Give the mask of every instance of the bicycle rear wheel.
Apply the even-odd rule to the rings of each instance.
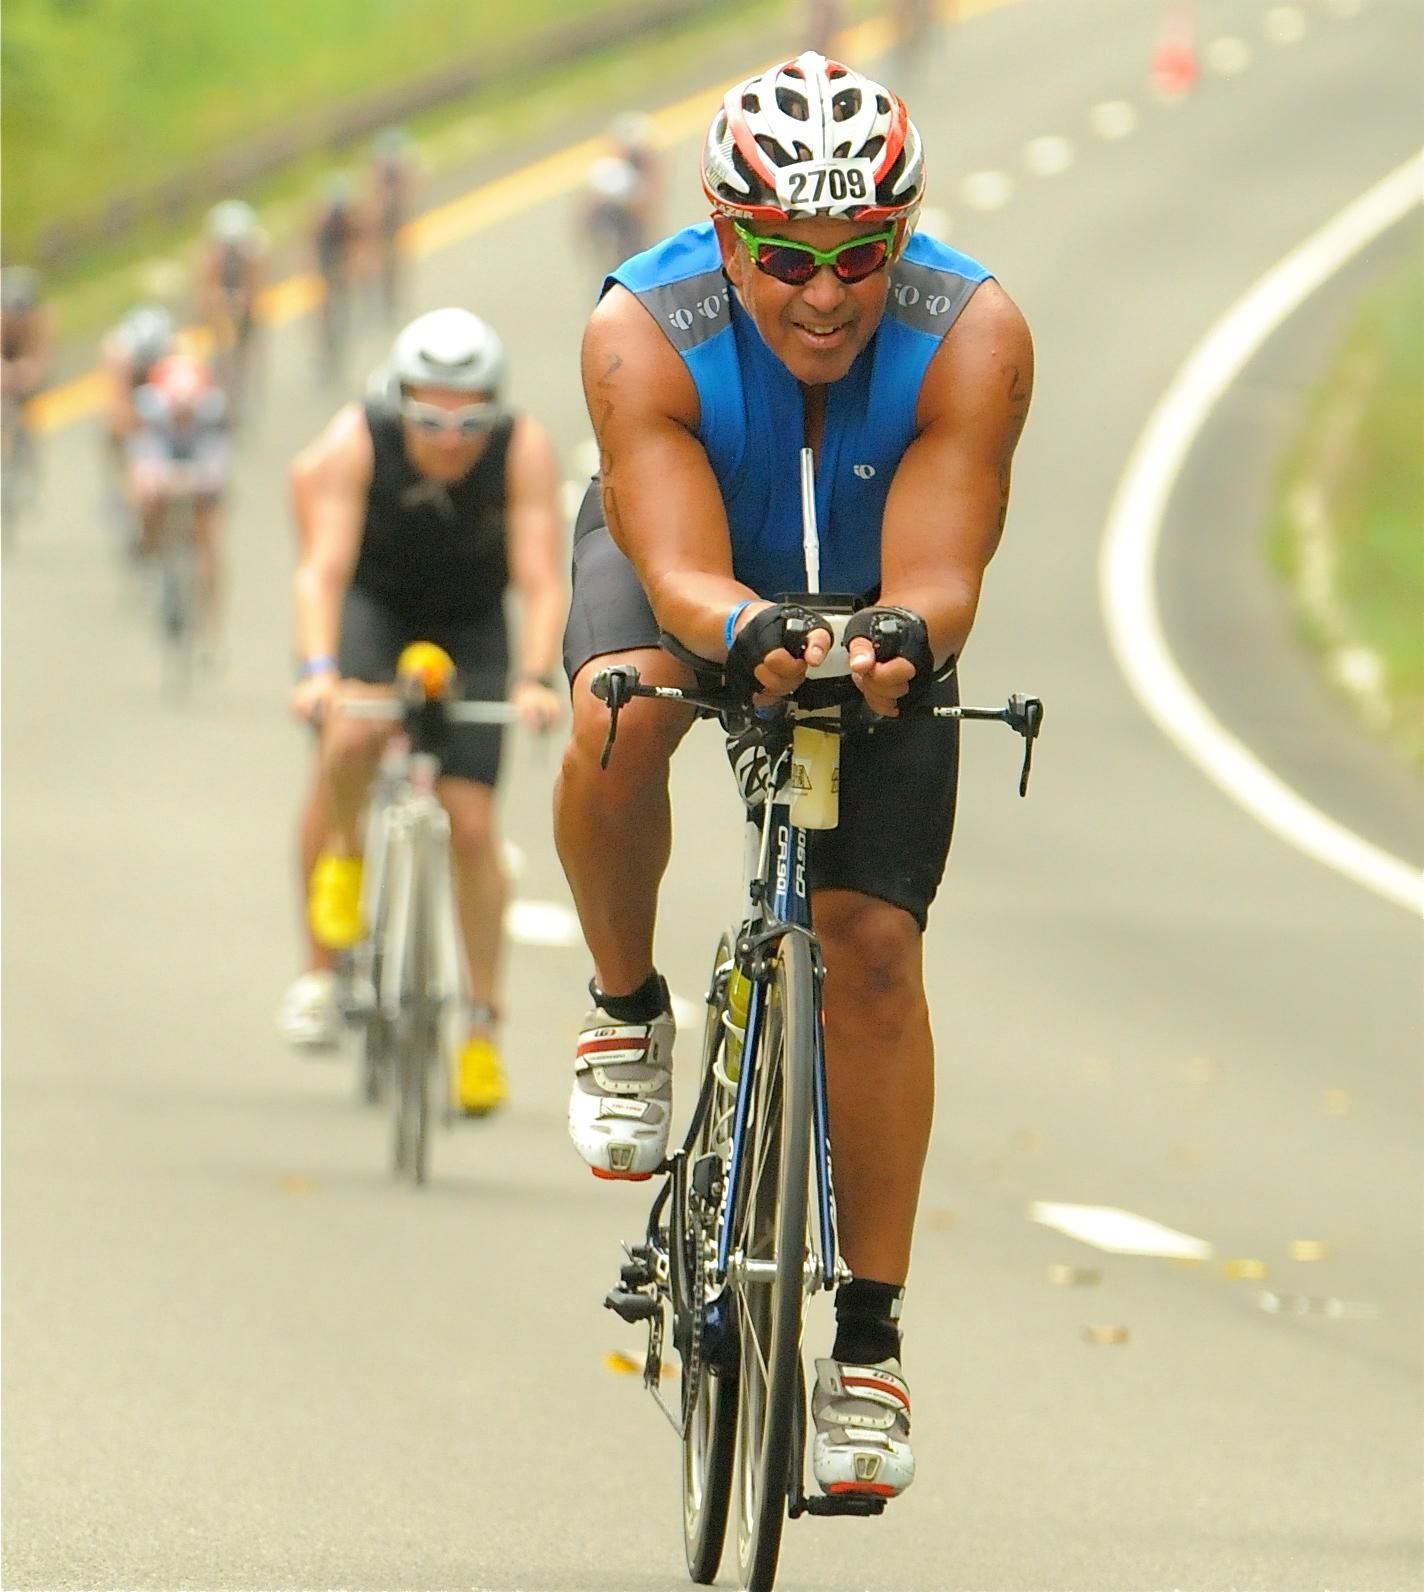
[[[718,1215],[725,1172],[725,1135],[718,1131],[734,1095],[715,1081],[701,1122],[675,1186],[670,1251],[673,1273],[674,1331],[683,1360],[682,1490],[686,1560],[691,1580],[706,1585],[714,1581],[721,1559],[732,1489],[738,1385],[735,1370],[706,1338],[708,1301],[706,1283],[709,1260],[715,1259]],[[715,959],[704,1031],[701,1078],[707,1080],[725,1047],[725,977],[731,958],[730,941],[724,935]],[[709,1350],[721,1363],[709,1362]]]
[[[803,935],[791,933],[782,940],[770,978],[764,988],[765,1025],[757,1056],[752,1105],[743,1152],[745,1181],[734,1252],[740,1260],[736,1286],[740,1362],[737,1461],[739,1510],[738,1554],[741,1585],[750,1592],[768,1592],[773,1585],[796,1453],[801,1328],[804,1302],[816,1012],[811,952]]]

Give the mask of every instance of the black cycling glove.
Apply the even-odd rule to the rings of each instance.
[[[877,662],[886,662],[897,657],[904,657],[912,663],[915,672],[906,691],[899,699],[901,706],[909,706],[923,699],[934,682],[935,666],[925,620],[906,608],[886,605],[865,608],[853,615],[847,624],[843,636],[846,646],[857,637],[869,639],[875,648]]]
[[[813,630],[820,628],[831,631],[829,621],[799,604],[778,604],[757,613],[737,633],[728,652],[726,673],[729,684],[750,696],[766,689],[756,678],[755,671],[770,653],[783,647],[794,657],[803,657],[807,640]]]

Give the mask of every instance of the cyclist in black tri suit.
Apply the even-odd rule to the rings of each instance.
[[[370,214],[368,274],[387,318],[394,318],[399,311],[403,281],[398,235],[415,206],[418,173],[410,142],[403,129],[394,127],[385,129],[377,139],[368,175],[368,206]]]
[[[364,232],[363,220],[350,177],[341,173],[327,181],[313,227],[312,241],[315,264],[324,288],[319,317],[319,375],[328,383],[340,376],[349,330],[350,296]]]
[[[389,727],[328,711],[335,693],[387,695],[399,654],[413,640],[433,641],[453,656],[466,698],[513,701],[530,727],[546,730],[562,709],[553,674],[565,608],[555,454],[543,427],[504,404],[504,350],[492,330],[468,311],[444,308],[418,318],[397,337],[379,397],[346,405],[292,467],[292,491],[303,547],[295,585],[301,678],[292,698],[297,714],[324,727],[319,785],[302,820],[312,964],[289,992],[278,1021],[289,1040],[310,1045],[330,1044],[336,1019],[330,956],[362,937],[360,823],[366,792]],[[479,1115],[502,1103],[507,1088],[494,1035],[505,882],[493,817],[503,732],[497,727],[460,725],[452,728],[439,792],[451,818],[452,857],[471,999],[469,1033],[456,1070],[456,1103]],[[504,595],[511,584],[521,600],[519,664],[511,690]]]
[[[210,211],[198,268],[198,294],[201,313],[213,337],[214,357],[229,404],[229,420],[235,419],[246,398],[247,380],[255,343],[257,302],[266,280],[269,250],[267,239],[251,206],[240,200],[224,200]]]

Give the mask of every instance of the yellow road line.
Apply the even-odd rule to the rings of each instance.
[[[398,242],[403,251],[421,259],[575,189],[585,180],[590,163],[607,148],[605,138],[598,136],[585,139],[509,174],[483,184],[416,217],[401,229]],[[46,435],[79,421],[103,407],[105,375],[96,369],[37,396],[32,405],[33,428]],[[669,144],[702,130],[725,90],[742,79],[740,75],[649,113],[660,143]],[[312,311],[322,300],[323,284],[318,274],[308,272],[294,275],[264,291],[257,304],[257,318],[271,326],[282,326]],[[835,47],[840,57],[853,60],[882,55],[895,41],[893,24],[883,16],[860,23],[836,36]],[[1012,4],[1017,0],[943,0],[938,9],[946,18],[964,20]],[[186,346],[202,352],[209,344],[202,328],[189,328],[182,335]]]

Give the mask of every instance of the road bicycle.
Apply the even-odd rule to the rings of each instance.
[[[39,473],[38,444],[27,400],[10,392],[0,396],[0,545],[7,550],[12,546],[20,517],[32,506],[36,495]]]
[[[750,1592],[768,1592],[774,1581],[784,1521],[802,1516],[877,1515],[886,1501],[872,1491],[808,1497],[802,1480],[808,1423],[801,1337],[806,1302],[850,1276],[838,1254],[831,1170],[822,1006],[823,962],[811,919],[807,826],[832,827],[840,736],[856,732],[855,691],[847,680],[817,679],[771,709],[757,710],[727,684],[721,667],[696,658],[665,635],[663,645],[694,669],[694,688],[644,685],[632,666],[613,666],[596,675],[591,688],[611,711],[605,762],[616,741],[619,712],[634,697],[688,705],[722,722],[747,810],[744,915],[717,943],[706,996],[699,1092],[683,1143],[666,1160],[642,1241],[625,1247],[626,1261],[605,1303],[624,1319],[650,1328],[643,1380],[681,1438],[684,1542],[691,1579],[709,1584],[717,1574],[733,1494],[737,1500],[738,1584]],[[1036,697],[1015,695],[1002,710],[929,703],[901,710],[911,716],[1004,722],[1025,739],[1019,794],[1025,793],[1044,708]],[[843,631],[852,603],[816,594],[790,598],[830,617],[844,674]],[[680,1363],[680,1394],[674,1405],[660,1391],[668,1329]],[[903,639],[902,620],[882,614],[874,637],[880,657],[893,657]],[[811,624],[788,620],[787,647],[801,651]],[[873,1489],[875,1456],[866,1456],[864,1484]],[[836,653],[811,675],[835,669]]]
[[[363,1031],[363,1093],[373,1103],[388,1097],[392,1108],[394,1174],[422,1185],[427,1179],[433,1097],[448,1115],[449,1083],[443,1032],[445,1020],[462,999],[463,983],[455,920],[449,852],[451,825],[436,792],[449,730],[455,724],[508,724],[518,720],[518,710],[505,701],[456,701],[457,681],[451,659],[430,643],[416,643],[401,655],[394,698],[344,697],[336,706],[342,714],[397,723],[402,733],[382,766],[382,789],[368,816],[361,905],[368,933],[352,954],[346,978],[345,1016]]]
[[[156,551],[156,610],[165,690],[172,696],[183,698],[191,691],[200,636],[201,620],[198,587],[197,507],[193,493],[185,488],[179,465],[160,509],[159,541]]]

